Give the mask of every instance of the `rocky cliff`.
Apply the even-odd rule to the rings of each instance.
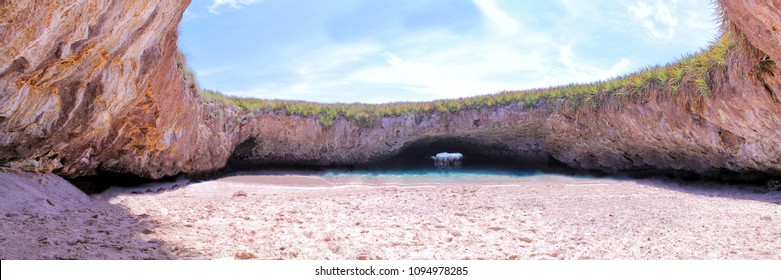
[[[688,171],[706,175],[733,174],[744,176],[781,176],[781,70],[773,61],[781,60],[781,1],[742,0],[721,3],[736,44],[730,49],[725,64],[709,69],[706,80],[710,95],[702,95],[694,83],[684,83],[678,87],[646,86],[640,98],[606,94],[597,106],[576,106],[569,100],[543,100],[531,106],[513,104],[458,111],[454,113],[422,113],[385,117],[367,127],[341,116],[331,125],[323,125],[314,117],[297,116],[280,112],[256,112],[203,99],[177,50],[177,25],[189,1],[81,1],[0,2],[0,100],[0,164],[16,168],[53,172],[72,177],[103,171],[134,174],[150,178],[222,168],[230,157],[258,162],[323,165],[353,165],[384,159],[420,142],[455,141],[491,155],[512,158],[535,152],[545,153],[572,167],[607,171],[638,170]]]
[[[224,129],[205,119],[207,106],[201,104],[192,79],[184,72],[181,58],[177,56],[177,27],[188,1],[85,1],[0,1],[0,63],[0,161],[6,165],[29,170],[52,171],[68,176],[91,174],[98,170],[133,173],[150,177],[217,168],[221,159],[230,154],[230,144],[215,136]]]

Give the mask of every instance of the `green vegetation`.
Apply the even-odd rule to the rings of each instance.
[[[712,69],[726,65],[727,52],[735,44],[726,33],[709,48],[698,53],[684,57],[677,62],[662,66],[647,68],[635,73],[599,82],[520,91],[505,91],[494,94],[465,98],[427,102],[402,102],[382,104],[363,104],[359,103],[347,104],[327,104],[299,101],[271,100],[263,100],[247,98],[229,97],[211,90],[199,90],[205,100],[239,107],[251,112],[277,112],[291,115],[315,117],[323,126],[332,126],[338,118],[342,117],[367,127],[374,125],[383,117],[425,113],[440,113],[445,115],[463,110],[473,110],[490,108],[500,106],[514,105],[532,108],[548,100],[565,100],[575,108],[585,105],[597,110],[608,95],[616,95],[637,98],[641,97],[652,88],[662,89],[672,94],[678,93],[682,86],[695,87],[701,96],[710,97],[709,79]]]

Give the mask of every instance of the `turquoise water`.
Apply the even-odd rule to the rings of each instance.
[[[396,170],[362,171],[341,171],[335,170],[333,171],[325,171],[320,173],[321,176],[328,177],[350,176],[368,178],[416,178],[425,179],[429,178],[444,179],[451,179],[455,180],[468,178],[483,177],[505,177],[509,178],[524,177],[546,174],[542,172],[516,171],[504,170]]]
[[[364,170],[336,170],[316,171],[286,170],[243,171],[233,173],[225,177],[238,176],[315,176],[324,179],[326,184],[338,186],[342,185],[393,186],[446,186],[469,185],[491,185],[495,186],[512,185],[522,183],[556,181],[565,181],[578,180],[584,178],[593,178],[593,176],[583,175],[569,175],[538,172],[503,170],[489,170],[458,169],[454,170],[374,170],[370,171]]]
[[[520,181],[526,181],[546,174],[538,172],[485,171],[487,170],[453,170],[443,171],[421,170],[405,170],[403,171],[354,171],[350,172],[340,171],[330,171],[324,172],[320,175],[328,181],[341,183],[366,184],[370,185],[381,184],[410,185],[455,185],[460,183],[473,182],[478,182],[490,184],[505,184]]]

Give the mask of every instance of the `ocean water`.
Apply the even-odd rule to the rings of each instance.
[[[519,172],[492,170],[395,170],[389,171],[328,171],[321,174],[322,178],[330,182],[337,184],[350,185],[370,185],[423,186],[427,185],[434,186],[453,186],[465,184],[498,185],[512,184],[524,181],[539,179],[549,174],[538,172]]]
[[[494,180],[499,179],[510,180],[514,180],[547,174],[543,172],[529,171],[491,170],[456,169],[448,170],[434,170],[430,169],[422,170],[372,170],[344,171],[334,170],[321,172],[319,175],[325,178],[337,179],[342,178],[357,178],[369,180],[411,180],[415,181],[428,180],[435,180],[452,181],[482,179],[489,179]]]
[[[417,186],[472,186],[476,185],[487,186],[511,186],[521,184],[554,182],[566,182],[575,183],[594,176],[580,174],[574,175],[570,174],[550,173],[539,171],[496,169],[432,169],[378,170],[335,170],[313,171],[289,170],[246,170],[232,173],[222,178],[233,178],[242,177],[249,181],[253,181],[252,177],[258,176],[256,181],[268,181],[258,177],[269,176],[277,177],[274,184],[287,184],[283,177],[291,176],[289,183],[294,184],[302,179],[299,177],[321,178],[324,186]]]
[[[549,180],[553,177],[562,178],[586,177],[590,178],[602,176],[572,169],[552,158],[549,154],[537,152],[506,158],[485,155],[473,150],[473,146],[451,144],[450,146],[439,143],[425,143],[408,147],[401,153],[376,162],[358,165],[329,168],[303,167],[258,166],[236,162],[230,166],[236,169],[221,177],[236,176],[310,176],[320,178],[333,185],[441,185],[460,185],[464,183],[486,185],[511,185],[519,182],[542,181]],[[431,157],[442,152],[457,152],[463,156],[457,163],[437,164]]]

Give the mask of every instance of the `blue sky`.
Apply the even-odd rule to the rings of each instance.
[[[181,23],[179,44],[202,87],[221,91],[230,95],[261,98],[304,100],[322,102],[356,102],[373,103],[397,101],[416,101],[463,97],[497,92],[503,90],[526,89],[600,80],[635,71],[649,65],[665,64],[707,46],[718,35],[718,24],[709,0],[584,1],[579,0],[529,1],[475,0],[335,0],[193,0]]]

